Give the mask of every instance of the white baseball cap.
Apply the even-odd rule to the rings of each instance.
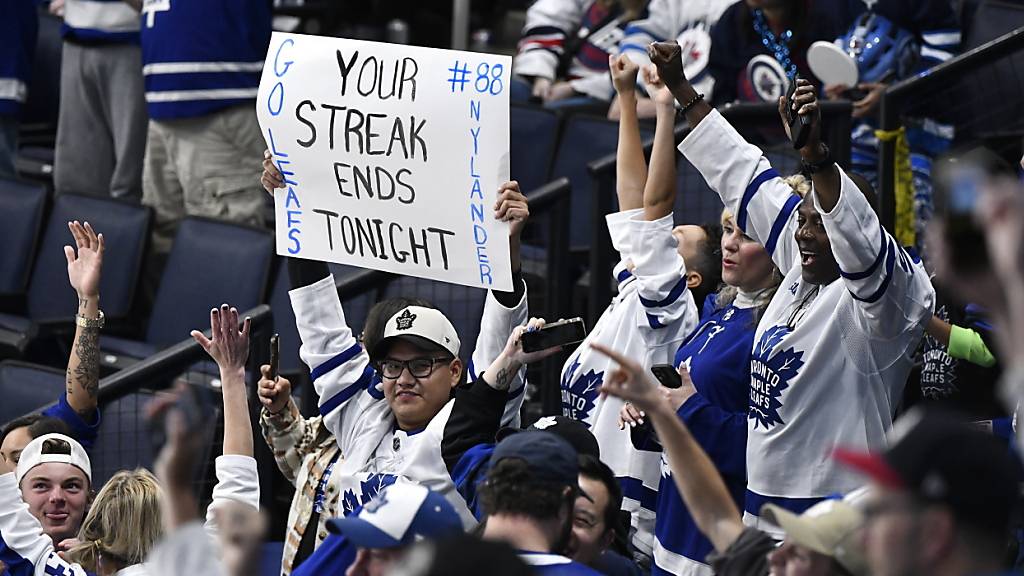
[[[82,470],[91,484],[91,463],[85,450],[79,442],[68,436],[56,433],[49,433],[34,439],[22,450],[16,470],[16,478],[19,485],[24,477],[32,468],[45,463],[62,463],[75,466]],[[70,446],[70,454],[54,453],[43,453],[43,445],[48,440],[57,440],[65,442]]]
[[[327,524],[330,531],[344,535],[356,546],[364,548],[392,548],[409,544],[424,539],[435,539],[449,534],[461,532],[463,527],[459,515],[445,497],[418,484],[401,482],[386,487],[356,513],[344,518],[329,520]]]
[[[379,358],[395,339],[405,339],[422,348],[432,348],[439,346],[451,353],[453,357],[458,357],[460,348],[460,340],[454,327],[448,319],[437,309],[418,306],[410,306],[403,309],[394,315],[387,321],[382,338],[371,353],[372,358]]]
[[[798,515],[773,504],[766,504],[761,511],[762,517],[782,528],[788,540],[835,559],[847,570],[856,576],[869,574],[859,530],[863,526],[864,518],[853,499],[853,493],[846,500],[826,499],[809,508],[802,514]]]

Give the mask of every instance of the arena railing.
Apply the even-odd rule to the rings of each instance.
[[[616,201],[615,178],[617,156],[613,153],[587,164],[592,179],[594,195],[591,218],[594,223],[589,266],[590,272],[588,311],[590,326],[596,321],[610,301],[612,294],[612,285],[609,279],[614,265],[614,251],[606,227],[597,223],[603,223],[605,216],[615,210]],[[738,103],[723,107],[719,110],[741,133],[764,148],[770,145],[788,155],[792,166],[796,166],[796,153],[789,144],[781,127],[777,105],[772,103]],[[821,102],[823,137],[840,166],[848,167],[850,159],[851,105],[848,101]],[[690,131],[685,123],[676,126],[674,133],[676,144],[680,143]],[[649,159],[653,143],[653,138],[644,142],[644,153]],[[688,190],[680,193],[716,195],[704,185],[704,191]],[[685,161],[680,169],[694,170]],[[781,172],[784,167],[776,166]]]
[[[914,108],[937,103],[941,105],[929,107],[933,113],[937,110],[943,117],[938,119],[955,127],[958,141],[964,140],[963,132],[969,132],[969,139],[976,140],[986,136],[970,129],[981,123],[994,121],[1005,136],[1016,123],[1017,133],[1013,135],[1018,141],[1022,128],[1018,105],[1022,84],[1016,66],[1011,66],[1008,74],[997,66],[998,62],[1024,51],[1024,26],[976,47],[915,76],[888,86],[880,101],[879,120],[879,131],[889,132],[899,129],[905,115]],[[878,164],[880,213],[883,222],[889,230],[895,230],[897,182],[897,140],[885,139],[879,142]],[[1004,102],[997,102],[995,106],[980,105],[969,97],[971,90],[1004,92],[1012,97]],[[985,83],[975,81],[982,72],[989,72],[991,77]],[[1016,85],[1005,88],[1005,83],[1014,81]],[[955,90],[959,93],[955,95],[949,93]]]

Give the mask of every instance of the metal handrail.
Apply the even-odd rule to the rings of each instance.
[[[900,116],[909,100],[941,84],[947,84],[966,72],[994,62],[1024,48],[1024,26],[937,65],[914,76],[891,85],[886,89],[881,98],[879,112],[879,128],[885,132],[899,128]],[[880,212],[883,224],[892,231],[895,222],[895,164],[896,142],[892,140],[879,140],[878,172]]]
[[[590,261],[590,279],[588,313],[591,322],[595,322],[611,299],[611,287],[608,278],[612,269],[613,249],[610,238],[603,226],[597,225],[613,210],[615,194],[615,172],[617,160],[616,152],[588,163],[587,167],[595,186],[592,202],[592,229]],[[852,104],[848,101],[824,101],[819,103],[824,133],[823,138],[831,149],[833,158],[842,166],[849,166]],[[753,120],[778,121],[778,106],[772,103],[734,103],[720,109],[721,114],[731,122],[749,122]],[[683,140],[689,132],[689,126],[685,123],[675,126],[674,139],[677,144]],[[646,157],[651,154],[654,138],[644,141],[643,148]]]
[[[189,337],[143,360],[107,376],[99,381],[97,395],[100,403],[108,403],[130,394],[146,384],[159,381],[167,376],[180,373],[204,357],[206,353],[199,344]],[[264,303],[243,313],[241,317],[250,317],[252,324],[252,331],[255,332],[264,326],[272,325],[272,315],[270,307]],[[57,401],[41,408],[40,411],[55,406]],[[208,328],[203,334],[211,336]]]

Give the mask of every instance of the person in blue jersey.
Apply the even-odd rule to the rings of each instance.
[[[864,576],[868,574],[862,538],[866,512],[863,491],[856,491],[841,499],[825,499],[798,515],[773,504],[766,504],[762,513],[784,529],[784,540],[781,544],[770,534],[757,528],[745,526],[728,488],[709,457],[682,419],[676,415],[671,403],[648,371],[621,352],[596,344],[595,351],[606,355],[617,363],[602,387],[602,393],[617,396],[629,401],[647,414],[664,446],[678,496],[684,501],[700,531],[712,542],[714,551],[706,560],[717,576],[756,576],[781,575],[818,576]]]
[[[50,4],[51,11],[63,17],[63,47],[61,59],[60,100],[53,175],[55,189],[58,194],[65,192],[126,199],[138,202],[142,195],[142,167],[146,136],[146,116],[142,74],[142,58],[139,42],[139,17],[124,0],[58,0]]]
[[[34,438],[47,432],[61,432],[72,436],[88,450],[93,446],[97,436],[100,419],[98,408],[99,362],[99,331],[103,324],[103,316],[99,306],[99,289],[105,243],[103,235],[96,233],[88,222],[84,224],[75,221],[67,223],[75,242],[75,247],[65,245],[64,250],[68,265],[69,284],[77,293],[78,309],[73,345],[66,371],[67,388],[55,405],[38,414],[28,415],[9,422],[0,433],[0,457],[16,465],[22,450]],[[63,423],[64,429],[53,423],[47,423],[45,419],[56,419]]]
[[[856,61],[859,75],[858,86],[826,85],[824,89],[830,99],[852,99],[853,114],[851,169],[865,177],[877,188],[879,139],[876,134],[881,97],[889,85],[921,73],[954,57],[959,52],[961,40],[960,22],[952,4],[944,0],[877,0],[869,3],[870,9],[859,16],[847,32],[834,41]],[[910,164],[908,168],[913,177],[914,224],[917,238],[923,238],[924,228],[933,214],[932,173],[933,160],[949,149],[955,136],[954,127],[949,118],[945,100],[933,101],[909,106],[901,120],[906,129],[906,138],[910,151]],[[923,255],[925,244],[919,241],[916,247]]]
[[[616,50],[625,26],[636,18],[646,16],[646,0],[538,0],[527,9],[526,22],[513,63],[514,80],[511,95],[513,101],[533,100],[551,107],[591,107],[602,112],[614,93],[608,78],[608,59]]]
[[[737,505],[742,505],[746,484],[746,443],[751,351],[757,326],[782,278],[764,247],[738,229],[730,210],[723,210],[722,264],[723,289],[706,298],[701,323],[676,352],[675,363],[683,383],[678,389],[663,389],[673,407],[721,473]],[[703,562],[712,548],[711,542],[701,534],[679,496],[667,465],[662,459],[662,478],[658,491],[653,574],[710,575],[712,569]],[[633,428],[634,444],[643,449],[663,450],[646,426],[637,426],[645,416],[627,403],[622,410],[622,420]],[[811,186],[802,176],[794,176],[787,180],[797,193],[806,193]]]
[[[593,575],[601,573],[558,553],[564,550],[571,539],[574,505],[577,495],[588,496],[579,489],[578,455],[569,442],[554,433],[537,430],[513,434],[499,442],[492,455],[486,480],[481,489],[481,497],[487,517],[482,538],[507,542],[519,551],[521,559],[531,566],[536,574],[569,575]]]
[[[854,17],[863,7],[858,0],[741,0],[726,9],[712,29],[710,56],[708,68],[714,80],[713,96],[709,94],[710,100],[717,106],[735,101],[762,102],[774,102],[786,93],[789,83],[797,76],[810,79],[815,78],[808,65],[806,56],[809,45],[818,40],[831,41],[845,31]]]
[[[591,353],[589,342],[600,342],[623,348],[649,366],[672,363],[677,348],[698,324],[698,303],[717,288],[721,275],[720,228],[717,224],[674,226],[673,210],[677,189],[674,143],[675,105],[670,93],[658,91],[653,94],[658,103],[658,116],[649,170],[644,157],[636,112],[636,80],[639,67],[623,54],[611,59],[612,77],[622,105],[617,152],[616,187],[619,211],[605,216],[609,234],[620,259],[613,271],[619,293],[614,297],[584,340],[563,364],[560,382],[563,414],[588,424],[601,445],[602,457],[623,484],[623,508],[632,515],[631,540],[639,560],[648,564],[653,547],[654,507],[660,475],[657,454],[637,451],[630,442],[629,434],[617,426],[621,401],[601,398],[598,389],[609,364],[606,358]]]
[[[158,255],[169,252],[178,223],[186,216],[201,216],[259,226],[263,224],[264,197],[251,175],[259,170],[260,154],[266,145],[258,125],[254,103],[271,34],[272,0],[210,0],[202,2],[128,0],[141,10],[142,71],[145,77],[145,97],[149,118],[143,171],[142,202],[154,209],[153,249]]]
[[[0,21],[0,180],[16,178],[15,160],[18,149],[18,130],[21,108],[26,100],[36,42],[38,25],[37,6],[35,2],[23,0],[1,0],[0,11],[4,16]]]
[[[738,227],[763,245],[785,277],[757,326],[751,358],[746,461],[747,473],[746,522],[769,531],[778,529],[758,517],[764,504],[772,503],[799,513],[832,494],[848,492],[860,486],[858,478],[829,459],[830,450],[842,442],[872,450],[882,447],[913,362],[913,354],[932,315],[935,294],[925,270],[885,231],[864,193],[833,161],[820,136],[820,114],[814,85],[800,79],[792,102],[779,98],[778,112],[788,134],[787,107],[811,121],[808,142],[800,151],[804,171],[811,174],[812,191],[802,200],[770,165],[761,150],[745,141],[739,133],[693,89],[683,74],[678,44],[655,44],[650,48],[661,77],[681,104],[691,130],[679,148],[735,214]]]

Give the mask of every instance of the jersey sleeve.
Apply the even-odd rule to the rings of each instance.
[[[190,576],[222,576],[226,573],[220,560],[216,544],[199,522],[193,522],[168,535],[158,543],[150,553],[145,566],[150,576],[177,576],[183,574]]]
[[[555,79],[559,61],[564,51],[567,36],[575,31],[582,20],[586,4],[585,0],[539,0],[527,10],[526,23],[518,47],[518,53],[513,62],[513,71],[519,76]]]
[[[56,553],[51,539],[44,532],[39,522],[30,512],[26,503],[22,500],[15,474],[11,472],[0,476],[0,537],[6,549],[3,559],[11,576],[86,576],[85,570],[79,565],[66,562]]]
[[[477,487],[486,474],[487,465],[506,404],[507,393],[493,388],[480,378],[469,384],[463,384],[456,388],[453,406],[442,436],[441,453],[456,489],[464,499],[476,518],[481,519],[482,515],[477,496]]]
[[[273,454],[278,467],[286,479],[293,484],[306,457],[316,447],[315,436],[321,417],[307,419],[303,418],[294,402],[289,401],[282,414],[272,415],[265,408],[261,410],[260,425],[264,439]]]
[[[815,208],[821,215],[842,280],[857,306],[853,319],[859,329],[867,336],[878,368],[887,368],[913,344],[908,334],[920,330],[933,312],[935,293],[926,272],[882,226],[867,200],[845,173],[839,168],[841,185],[840,198],[831,212],[823,211],[815,192],[813,198]]]
[[[521,299],[514,307],[510,308],[503,305],[489,291],[486,299],[476,345],[473,351],[467,376],[469,381],[477,380],[477,370],[487,368],[503,351],[513,330],[517,327],[526,324],[528,320],[527,294],[524,289]],[[510,384],[504,411],[501,421],[502,425],[518,425],[520,409],[524,400],[526,367],[522,367]]]
[[[801,200],[771,165],[760,149],[746,141],[717,110],[713,110],[687,136],[679,146],[679,150],[700,172],[710,187],[719,194],[725,206],[732,211],[736,224],[743,232],[763,245],[784,276],[797,263],[798,253],[794,237],[796,226],[796,210]]]
[[[211,536],[216,536],[219,531],[216,520],[216,510],[225,507],[232,502],[242,504],[259,510],[260,491],[259,486],[259,479],[256,461],[253,457],[238,455],[223,455],[216,458],[215,463],[215,473],[217,477],[217,484],[213,487],[211,504],[207,508],[205,528]]]
[[[335,436],[343,453],[349,456],[351,447],[361,435],[372,433],[377,429],[366,422],[378,422],[387,417],[388,408],[382,391],[378,388],[379,380],[366,352],[356,340],[347,322],[335,286],[332,275],[315,283],[289,292],[301,341],[300,356],[308,366],[318,399],[319,410],[327,427]]]
[[[648,221],[639,216],[630,220],[630,236],[634,244],[633,255],[634,273],[637,283],[637,294],[641,304],[644,324],[653,330],[659,330],[681,319],[688,313],[696,313],[692,295],[688,290],[684,262],[678,251],[678,242],[672,234],[673,216],[669,214],[655,221]]]
[[[623,283],[633,278],[631,270],[632,264],[631,260],[633,243],[630,234],[629,221],[633,218],[643,214],[643,208],[617,212],[606,215],[605,218],[613,248],[618,253],[619,259],[613,269],[613,275],[621,291]]]
[[[736,413],[727,411],[713,404],[698,392],[687,399],[677,411],[677,415],[687,426],[691,433],[713,462],[722,475],[737,478],[744,478],[746,473],[746,450],[747,416],[745,412]]]
[[[42,412],[44,416],[55,418],[60,420],[67,424],[71,431],[73,436],[87,451],[91,450],[95,443],[101,422],[101,413],[97,406],[91,423],[84,420],[67,402],[66,393],[61,395],[57,403]]]

